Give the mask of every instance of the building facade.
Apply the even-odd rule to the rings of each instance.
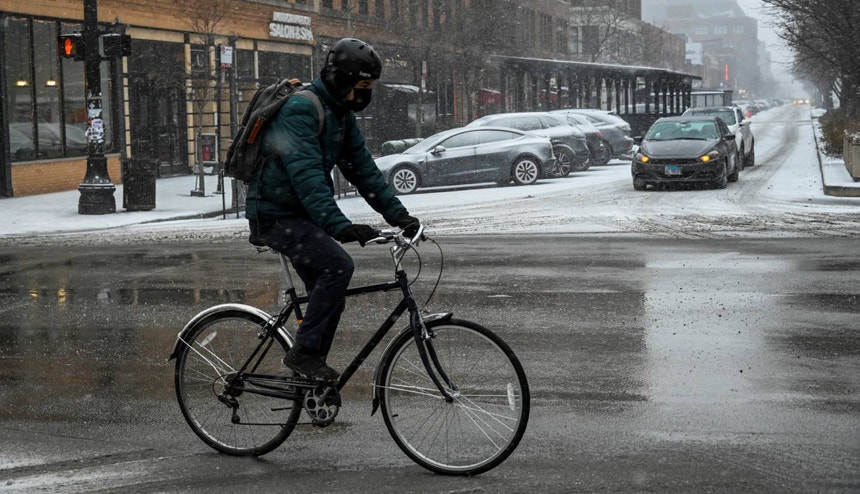
[[[499,57],[570,61],[571,0],[97,0],[99,31],[129,35],[130,54],[120,57],[104,57],[101,68],[105,153],[111,181],[121,181],[121,161],[139,159],[155,163],[159,177],[187,174],[209,164],[215,172],[247,102],[260,86],[288,76],[310,81],[315,77],[330,46],[342,37],[357,37],[372,43],[384,58],[384,72],[370,108],[358,115],[371,149],[378,149],[385,140],[424,135],[470,121],[477,116],[509,107],[513,100],[523,109],[536,109],[550,102],[548,89],[542,96],[540,88],[551,83],[530,72],[516,73],[518,80],[505,83]],[[84,0],[0,0],[0,138],[0,197],[76,189],[86,173],[88,120],[83,62],[60,56],[57,36],[82,31]],[[639,8],[639,0],[619,3],[633,15]],[[520,92],[529,94],[502,94],[501,89]]]

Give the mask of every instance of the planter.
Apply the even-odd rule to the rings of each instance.
[[[846,131],[843,141],[843,157],[845,165],[849,173],[855,182],[860,181],[860,134],[848,134]]]

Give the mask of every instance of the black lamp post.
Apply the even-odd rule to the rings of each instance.
[[[84,0],[84,21],[82,34],[85,58],[86,103],[87,107],[88,123],[87,135],[88,139],[88,152],[86,174],[79,187],[80,195],[78,207],[79,214],[107,214],[116,212],[116,205],[114,194],[116,188],[109,178],[107,163],[104,153],[105,132],[104,121],[102,117],[102,96],[100,76],[101,57],[99,47],[99,38],[101,34],[98,27],[97,0]]]

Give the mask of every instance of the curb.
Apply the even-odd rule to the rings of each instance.
[[[811,121],[813,125],[813,136],[816,149],[816,155],[818,160],[824,194],[829,196],[842,197],[860,197],[860,183],[856,186],[827,185],[825,178],[825,167],[830,165],[845,167],[844,162],[838,161],[823,162],[820,149],[817,130],[814,123],[817,117],[812,117]]]

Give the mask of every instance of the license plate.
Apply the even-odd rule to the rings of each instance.
[[[664,173],[667,175],[680,175],[682,174],[682,170],[680,166],[665,166]]]

